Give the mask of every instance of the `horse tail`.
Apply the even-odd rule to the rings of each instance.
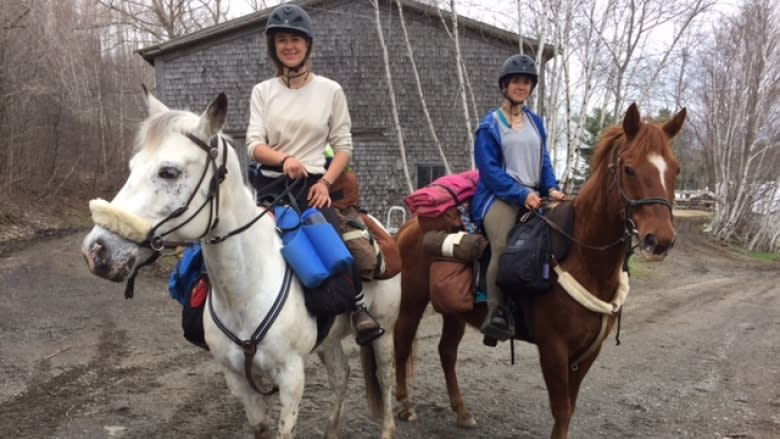
[[[366,397],[370,415],[377,419],[382,419],[384,411],[384,402],[382,389],[378,376],[378,368],[375,356],[375,349],[372,343],[360,348],[360,355],[364,378],[366,391]]]

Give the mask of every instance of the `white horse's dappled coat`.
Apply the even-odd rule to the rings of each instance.
[[[96,225],[83,242],[82,249],[90,269],[94,274],[116,281],[124,280],[155,253],[143,241],[150,229],[163,222],[155,231],[169,241],[191,241],[203,236],[203,253],[213,287],[212,296],[214,311],[226,327],[242,340],[249,339],[276,299],[285,274],[285,262],[280,253],[282,244],[270,215],[263,216],[248,229],[217,244],[207,244],[209,238],[223,236],[249,222],[258,215],[253,192],[245,183],[243,169],[236,151],[220,142],[215,163],[221,164],[226,155],[227,174],[219,187],[218,205],[206,203],[213,170],[207,158],[208,153],[186,136],[190,133],[207,144],[219,133],[225,119],[227,102],[222,94],[200,116],[187,112],[171,110],[148,94],[149,115],[140,128],[135,154],[130,161],[130,177],[110,204],[102,200],[91,203]],[[317,332],[315,319],[306,311],[300,282],[295,280],[280,314],[258,346],[253,365],[255,374],[278,386],[281,405],[278,433],[281,438],[292,438],[304,386],[304,359],[315,347]],[[392,438],[395,427],[391,407],[392,328],[397,317],[400,300],[400,278],[364,283],[364,292],[371,311],[388,332],[364,349],[364,354],[374,354],[375,364],[365,371],[369,404],[383,419],[382,438]],[[244,375],[244,352],[216,327],[207,308],[204,317],[205,338],[215,359],[222,367],[232,393],[242,400],[251,427],[258,438],[271,436],[262,396],[251,389]],[[334,394],[334,405],[328,419],[326,437],[338,437],[349,369],[340,341],[351,334],[349,315],[340,315],[336,320],[327,338],[315,349],[328,371]],[[187,210],[174,218],[164,221],[176,209],[186,205],[191,197]],[[219,221],[214,226],[213,215],[218,215]]]

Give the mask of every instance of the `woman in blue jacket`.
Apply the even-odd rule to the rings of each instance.
[[[472,214],[474,219],[484,230],[490,243],[492,257],[487,269],[488,315],[481,328],[483,333],[502,342],[514,335],[513,323],[504,303],[504,298],[496,283],[499,257],[505,249],[507,237],[521,209],[534,210],[541,207],[541,196],[545,195],[554,200],[563,200],[566,196],[558,189],[557,182],[546,146],[546,132],[541,118],[523,104],[538,83],[537,67],[533,59],[526,55],[513,55],[504,62],[498,82],[504,101],[500,107],[489,112],[480,123],[475,140],[475,163],[481,175],[473,201]]]

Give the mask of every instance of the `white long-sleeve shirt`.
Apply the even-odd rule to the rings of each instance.
[[[250,157],[254,157],[254,149],[260,144],[265,144],[273,149],[294,157],[302,163],[309,174],[325,174],[325,158],[323,153],[327,144],[330,144],[334,151],[352,152],[351,121],[344,91],[338,83],[322,76],[314,75],[311,82],[298,89],[290,89],[277,77],[266,80],[254,86],[250,101],[250,117],[246,137],[246,145]],[[265,171],[268,176],[277,176]]]

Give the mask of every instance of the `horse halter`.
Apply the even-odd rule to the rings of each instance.
[[[209,208],[209,218],[207,226],[203,232],[197,239],[199,240],[216,227],[219,221],[219,186],[224,180],[227,173],[227,142],[222,139],[222,162],[218,165],[220,137],[216,135],[212,138],[209,145],[191,133],[185,133],[186,137],[207,153],[206,162],[197,184],[185,203],[160,221],[151,228],[145,242],[152,250],[159,252],[166,247],[170,247],[180,244],[179,242],[164,241],[164,237],[179,229],[194,219],[208,204]],[[214,171],[210,182],[207,196],[201,205],[187,218],[179,224],[164,232],[158,234],[157,230],[164,224],[180,216],[186,212],[202,185],[209,168]]]

